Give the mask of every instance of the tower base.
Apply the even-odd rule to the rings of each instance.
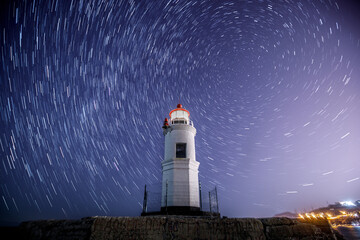
[[[141,213],[141,216],[145,216],[162,215],[171,215],[190,216],[203,216],[220,217],[220,213],[210,212],[201,211],[199,207],[181,206],[173,206],[169,207],[162,207],[160,211],[158,212],[145,212]]]

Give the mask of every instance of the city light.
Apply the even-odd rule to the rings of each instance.
[[[353,202],[349,201],[344,201],[339,203],[343,206],[356,206]]]
[[[340,211],[341,214],[337,215],[333,215],[329,213],[325,213],[321,212],[322,213],[316,213],[312,212],[310,213],[306,213],[298,214],[298,218],[307,219],[326,219],[330,220],[337,219],[344,217],[358,217],[358,214],[356,213],[348,213],[344,211]]]

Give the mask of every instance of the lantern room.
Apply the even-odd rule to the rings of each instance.
[[[169,113],[170,117],[170,120],[171,124],[190,124],[190,122],[189,118],[190,114],[188,110],[184,109],[181,104],[178,104],[176,109],[174,109]]]

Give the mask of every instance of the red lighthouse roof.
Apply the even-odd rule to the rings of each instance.
[[[172,113],[176,111],[182,111],[187,112],[189,118],[190,114],[189,111],[181,107],[183,106],[179,103],[177,106],[177,108],[172,110],[169,114],[170,118],[172,114]]]

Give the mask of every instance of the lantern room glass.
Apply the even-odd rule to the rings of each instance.
[[[177,121],[181,120],[187,122],[185,123],[186,125],[188,121],[189,123],[189,116],[188,112],[181,110],[175,110],[177,111],[173,111],[170,116],[171,116],[171,122],[174,123],[173,121],[175,120]]]

